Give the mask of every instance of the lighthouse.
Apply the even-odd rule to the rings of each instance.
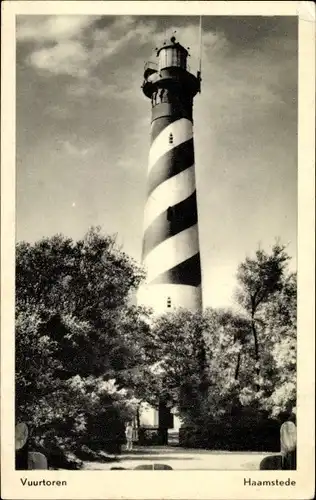
[[[138,294],[138,303],[152,308],[155,314],[161,314],[180,307],[195,311],[201,310],[202,305],[200,251],[199,244],[197,198],[195,178],[195,171],[193,125],[193,99],[201,89],[200,71],[196,76],[188,71],[187,60],[189,52],[173,37],[156,51],[157,63],[146,63],[144,71],[143,92],[151,104],[151,132],[147,179],[147,190],[144,214],[144,228],[142,254],[142,262],[147,273],[146,283],[140,287]]]

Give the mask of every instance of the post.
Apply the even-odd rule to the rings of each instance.
[[[296,470],[296,449],[297,439],[296,428],[295,424],[291,421],[287,421],[282,424],[280,431],[280,444],[282,460],[282,469],[287,470]]]

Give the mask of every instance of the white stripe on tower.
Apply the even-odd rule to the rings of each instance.
[[[163,154],[177,146],[192,138],[193,138],[193,131],[192,122],[185,118],[181,118],[166,126],[160,133],[153,141],[150,149],[148,167],[148,171],[150,171],[157,161]],[[169,139],[171,132],[173,136],[173,143],[169,143]]]
[[[152,122],[152,142],[149,155],[148,180],[148,196],[145,209],[143,252],[143,263],[147,273],[147,286],[142,289],[142,302],[148,305],[167,304],[168,296],[174,306],[197,309],[201,308],[201,277],[199,247],[194,161],[193,129],[192,121],[187,118],[161,115]]]
[[[145,206],[144,229],[146,230],[147,228],[155,218],[166,210],[166,207],[173,206],[189,197],[195,191],[195,173],[194,164],[192,166],[172,177],[158,186],[149,196]]]
[[[154,248],[145,258],[143,262],[147,272],[147,278],[149,284],[162,274],[195,256],[199,251],[197,223],[195,225],[165,240]]]

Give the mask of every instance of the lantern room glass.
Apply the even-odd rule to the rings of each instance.
[[[175,46],[170,47],[162,48],[159,54],[159,70],[170,67],[179,67],[186,70],[186,53],[182,50]]]

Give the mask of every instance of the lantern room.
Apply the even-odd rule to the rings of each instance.
[[[152,97],[157,95],[158,90],[163,88],[168,90],[172,87],[174,90],[178,86],[177,95],[187,95],[187,102],[200,91],[200,71],[196,76],[190,73],[187,61],[189,54],[188,50],[179,43],[173,35],[169,42],[165,42],[165,44],[156,50],[156,55],[159,63],[147,62],[144,69],[144,81],[142,87],[144,93],[148,98],[152,99]],[[154,102],[158,103],[155,97]]]
[[[166,68],[173,67],[181,68],[186,71],[187,67],[187,63],[188,51],[181,45],[177,42],[174,36],[170,40],[171,43],[167,45],[162,46],[157,52],[158,62],[158,72]]]

